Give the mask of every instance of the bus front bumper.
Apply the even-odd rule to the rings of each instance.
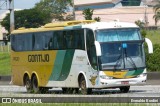
[[[115,87],[129,86],[134,85],[142,85],[146,84],[147,75],[143,75],[145,76],[140,76],[136,78],[121,79],[105,79],[99,78],[98,85],[97,87],[100,88],[108,88],[112,87],[110,88]]]

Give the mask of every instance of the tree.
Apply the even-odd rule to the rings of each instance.
[[[85,19],[88,20],[92,20],[93,11],[95,10],[93,10],[88,8],[82,11],[84,12],[81,14],[83,14]]]
[[[67,11],[70,11],[70,8],[74,6],[73,5],[72,0],[41,0],[39,3],[38,2],[34,8],[38,9],[40,11],[50,14],[53,19],[61,21],[66,20],[65,16],[66,18],[67,16],[67,20],[69,16],[69,20],[71,17],[70,13],[68,17]],[[73,18],[73,13],[72,16]]]
[[[145,23],[139,20],[138,20],[134,22],[136,23],[135,24],[138,26],[142,29],[144,28],[145,24]]]
[[[26,10],[16,11],[15,12],[15,29],[22,27],[29,28],[34,28],[39,27],[49,22],[51,22],[52,18],[51,19],[50,14],[46,13],[44,13],[36,9],[24,9]],[[7,14],[7,15],[3,20],[1,23],[6,29],[7,30],[9,31],[10,27],[10,14]]]
[[[95,17],[94,20],[98,22],[102,21],[101,20],[101,18],[99,17]]]
[[[157,24],[160,19],[160,11],[156,12],[156,13],[153,17],[155,21],[155,25],[157,25]]]
[[[160,1],[158,1],[158,3],[154,6],[153,10],[154,8],[155,14],[153,17],[155,20],[155,25],[157,25],[157,24],[160,19]]]

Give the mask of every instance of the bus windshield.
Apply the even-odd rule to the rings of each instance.
[[[121,41],[136,40],[140,40],[141,38],[139,31],[139,29],[135,28],[128,28],[126,29],[109,29],[97,30],[96,33],[96,37],[97,41],[102,42],[117,41]]]
[[[115,70],[118,69],[134,69],[141,68],[145,67],[145,60],[143,46],[143,42],[141,39],[138,29],[123,29],[109,30],[105,29],[107,30],[101,30],[97,31],[96,35],[97,41],[99,41],[101,46],[102,56],[99,58],[101,65],[102,70],[111,69]]]

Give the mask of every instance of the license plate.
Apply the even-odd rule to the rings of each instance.
[[[129,83],[129,81],[122,81],[121,84],[126,85],[130,84]]]

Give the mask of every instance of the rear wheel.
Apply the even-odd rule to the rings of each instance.
[[[120,87],[120,91],[123,93],[127,93],[129,91],[130,87],[131,86],[123,86],[125,87]]]
[[[36,76],[34,75],[32,78],[32,84],[34,93],[40,93],[40,88],[38,86],[38,81]]]
[[[29,93],[33,92],[33,88],[31,83],[31,79],[30,81],[29,76],[26,76],[24,80],[24,84],[28,93]]]
[[[92,89],[91,88],[87,88],[86,86],[86,82],[84,76],[81,76],[79,83],[80,90],[81,94],[86,94],[84,95],[89,94],[93,93],[92,92]]]

